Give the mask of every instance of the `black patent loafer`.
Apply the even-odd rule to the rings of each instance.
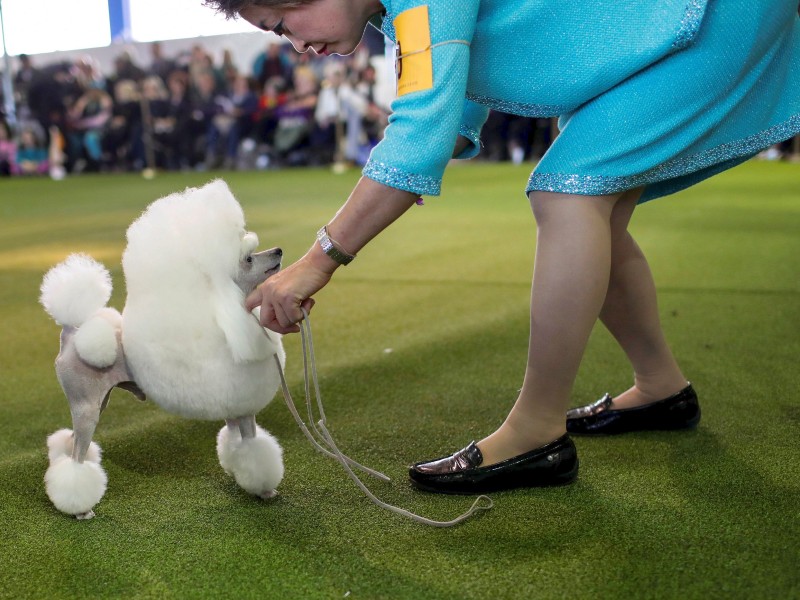
[[[578,470],[578,458],[574,444],[567,434],[555,441],[513,458],[482,468],[483,457],[475,442],[450,456],[432,461],[417,463],[408,470],[411,482],[420,489],[433,492],[452,494],[478,494],[517,488],[549,486],[568,484],[576,478]]]
[[[643,406],[616,410],[612,408],[612,397],[608,394],[590,405],[569,410],[567,416],[566,428],[569,433],[580,434],[616,434],[636,431],[675,430],[694,428],[700,422],[701,412],[697,395],[691,384],[670,397]]]

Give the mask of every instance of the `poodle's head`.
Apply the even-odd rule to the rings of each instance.
[[[123,256],[123,265],[129,294],[138,292],[140,285],[146,294],[165,286],[173,287],[186,284],[197,286],[199,279],[210,286],[219,285],[224,281],[234,281],[246,295],[259,283],[278,270],[282,252],[277,248],[255,254],[258,243],[257,235],[246,231],[243,211],[224,181],[215,180],[200,188],[193,188],[161,198],[150,204],[140,217],[127,230],[128,245]]]
[[[282,248],[274,248],[258,252],[253,252],[258,245],[258,238],[254,233],[248,232],[242,239],[242,252],[238,264],[238,269],[233,278],[235,282],[246,296],[270,276],[280,270],[282,254]]]
[[[263,358],[264,332],[244,306],[244,299],[254,288],[280,269],[282,252],[279,247],[255,253],[258,242],[256,234],[246,231],[242,209],[223,180],[215,180],[200,188],[190,188],[154,201],[127,230],[128,245],[122,257],[127,289],[127,304],[136,303],[152,305],[162,318],[171,308],[190,305],[194,315],[209,314],[210,324],[221,328],[236,360],[252,360]]]

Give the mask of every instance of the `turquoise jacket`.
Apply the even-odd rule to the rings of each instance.
[[[527,189],[589,194],[611,193],[646,185],[645,199],[661,196],[694,183],[800,131],[800,31],[795,0],[585,0],[581,2],[543,0],[383,0],[386,11],[380,28],[395,44],[399,39],[399,90],[384,140],[373,150],[363,175],[389,186],[420,194],[439,195],[443,174],[459,134],[473,143],[458,158],[474,157],[480,149],[480,131],[490,109],[532,117],[560,116],[561,134],[532,175]],[[403,81],[428,69],[433,81],[404,88]],[[418,39],[426,27],[430,40]]]

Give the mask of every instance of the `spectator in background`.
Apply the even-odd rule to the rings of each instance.
[[[362,123],[363,131],[370,149],[382,139],[384,130],[388,123],[388,118],[390,111],[389,106],[382,106],[378,99],[377,80],[375,68],[368,64],[360,73],[359,80],[355,88],[366,100],[367,104]]]
[[[16,160],[16,169],[18,174],[25,175],[40,175],[47,174],[49,169],[48,154],[48,150],[43,141],[38,138],[34,130],[30,128],[25,128],[20,131]]]
[[[14,77],[13,82],[14,90],[20,119],[27,118],[29,111],[27,110],[29,106],[29,91],[38,74],[38,70],[33,65],[31,58],[25,54],[19,54],[20,65]]]
[[[366,145],[363,127],[363,118],[367,111],[368,103],[366,97],[357,91],[347,79],[346,65],[342,62],[328,62],[325,70],[326,76],[321,89],[315,113],[319,143],[313,143],[314,148],[323,147],[331,151],[331,156],[338,162],[346,161],[356,164],[364,164],[366,160],[361,149]]]
[[[96,60],[89,55],[84,55],[76,61],[73,67],[73,71],[76,83],[83,89],[93,88],[106,89],[106,80]]]
[[[166,58],[163,54],[162,42],[156,41],[151,43],[149,47],[150,53],[150,65],[148,70],[148,74],[158,76],[165,84],[170,74],[176,67],[176,61]]]
[[[308,149],[311,132],[314,125],[314,116],[318,95],[318,81],[313,70],[299,65],[294,71],[293,80],[293,90],[289,92],[287,101],[276,110],[277,122],[274,140],[274,150],[279,161],[284,164],[295,166],[308,163]]]
[[[293,64],[287,53],[283,52],[284,44],[273,42],[267,46],[265,50],[257,56],[253,64],[253,75],[257,82],[260,89],[264,88],[266,82],[276,77],[280,77],[284,81],[291,81],[293,68]]]
[[[287,81],[278,75],[267,80],[263,87],[262,93],[259,98],[259,107],[255,127],[255,137],[257,142],[266,145],[271,148],[274,144],[274,137],[278,122],[278,111],[288,100]]]
[[[135,81],[128,79],[123,79],[116,82],[114,86],[114,99],[111,117],[104,132],[102,141],[104,162],[104,166],[111,169],[121,168],[123,170],[140,169],[142,158],[140,146],[141,142],[141,123],[142,119],[139,87]]]
[[[232,53],[230,49],[225,49],[223,52],[222,63],[219,70],[223,84],[223,89],[228,91],[232,90],[235,81],[239,73],[233,59]]]
[[[192,107],[187,88],[188,76],[184,71],[175,70],[168,75],[166,100],[163,105],[154,103],[151,99],[152,132],[156,153],[157,161],[161,160],[167,169],[173,170],[189,168],[190,144],[191,137],[189,132]],[[149,89],[146,85],[144,92],[145,96],[149,98]]]
[[[224,169],[235,169],[240,141],[246,136],[250,135],[253,129],[255,116],[258,108],[258,98],[251,88],[250,80],[245,75],[238,75],[233,82],[233,88],[229,94],[219,95],[215,98],[217,109],[210,122],[207,141],[206,168],[215,168],[219,166],[222,155],[224,155]]]
[[[138,83],[144,78],[146,74],[144,70],[135,63],[129,52],[123,52],[114,58],[114,72],[111,78],[113,84],[117,81],[126,79],[134,81]]]
[[[196,88],[200,85],[198,79],[207,74],[211,74],[214,84],[215,92],[221,92],[225,90],[225,81],[220,70],[215,68],[212,58],[201,45],[197,44],[192,47],[188,68],[191,87]]]
[[[69,109],[67,114],[68,134],[68,156],[73,171],[80,172],[86,169],[93,170],[99,170],[102,158],[102,140],[104,131],[111,118],[113,110],[113,101],[110,95],[102,89],[90,88],[85,91]]]
[[[201,158],[206,156],[205,147],[212,118],[218,113],[218,106],[216,102],[217,86],[213,72],[206,69],[196,71],[193,78],[193,84],[191,88],[191,110],[189,124],[187,131],[189,139],[187,148],[189,152],[188,160],[190,165],[204,168],[205,164]]]
[[[30,113],[32,117],[46,129],[54,125],[62,129],[66,127],[66,116],[67,108],[73,104],[82,93],[82,90],[75,80],[71,63],[61,62],[42,68],[35,76],[28,92]]]
[[[17,146],[12,134],[10,127],[4,119],[0,119],[0,176],[11,176],[16,170]]]

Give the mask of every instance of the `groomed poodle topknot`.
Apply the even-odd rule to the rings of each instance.
[[[105,267],[87,255],[74,254],[48,272],[43,279],[40,302],[62,329],[56,372],[70,405],[74,430],[60,430],[48,438],[49,467],[45,476],[47,493],[58,510],[88,519],[105,491],[107,477],[100,464],[100,450],[91,438],[113,387],[126,388],[142,400],[149,398],[166,410],[188,418],[225,420],[226,424],[218,436],[217,451],[222,466],[247,492],[266,498],[272,497],[283,476],[282,450],[275,439],[255,423],[255,415],[268,404],[281,384],[275,359],[286,362],[279,335],[264,330],[244,306],[244,299],[255,287],[280,269],[282,251],[278,248],[255,253],[259,238],[246,230],[243,211],[225,183],[218,179],[200,188],[190,188],[154,201],[127,230],[127,244],[122,260],[128,296],[122,314],[106,305],[112,293],[111,277]]]

